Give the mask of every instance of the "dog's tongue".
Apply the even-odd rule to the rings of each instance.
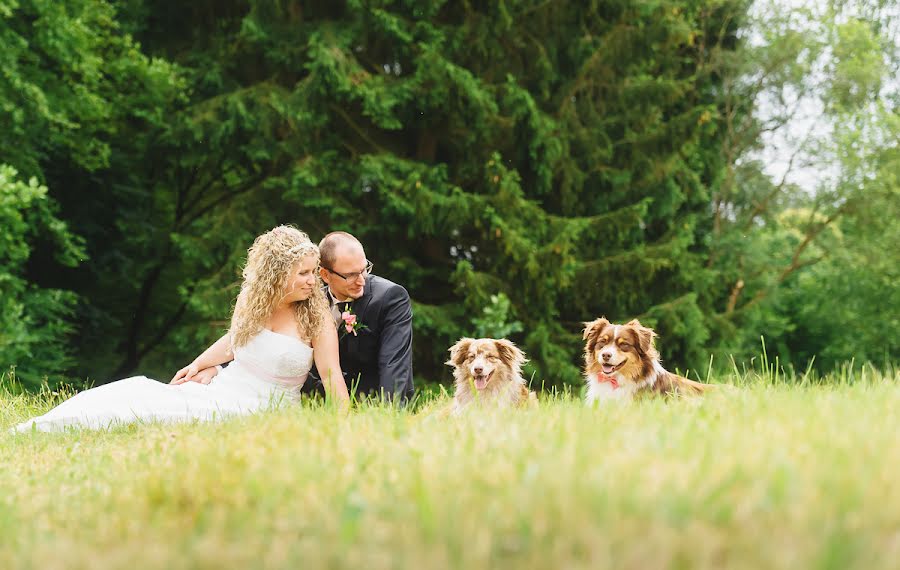
[[[483,376],[481,377],[476,377],[474,380],[475,385],[476,389],[481,390],[485,388],[487,384],[487,377]]]
[[[603,364],[602,367],[603,373],[608,375],[612,373],[615,369],[615,366],[608,364]]]

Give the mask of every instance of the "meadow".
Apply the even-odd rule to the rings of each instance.
[[[442,418],[435,412],[445,403],[441,395],[419,405],[415,413],[365,405],[345,417],[310,403],[216,423],[170,426],[151,423],[93,432],[9,434],[6,428],[51,406],[66,394],[23,395],[6,382],[0,391],[0,568],[363,568],[370,570],[385,568],[900,568],[900,414],[900,371],[846,368],[830,377],[746,373],[723,374],[712,380],[733,385],[697,401],[650,401],[589,410],[570,394],[543,394],[539,410],[515,412],[478,411],[461,418]]]

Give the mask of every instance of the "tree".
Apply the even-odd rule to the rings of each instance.
[[[752,41],[727,64],[734,70],[726,83],[725,175],[714,194],[714,219],[709,267],[715,272],[710,301],[718,314],[717,343],[722,352],[744,358],[758,351],[760,335],[768,337],[784,362],[803,367],[817,355],[820,367],[829,368],[844,358],[871,359],[897,358],[897,346],[860,332],[877,316],[874,306],[898,307],[897,300],[884,295],[884,286],[896,277],[897,252],[880,247],[885,237],[896,234],[896,177],[891,174],[898,137],[897,90],[885,80],[898,65],[896,13],[882,2],[813,3],[787,11],[766,2],[757,2],[746,32]],[[865,344],[869,349],[841,349],[834,321],[838,315],[848,330],[858,331],[853,344]],[[815,183],[799,184],[804,178]]]
[[[174,59],[190,80],[190,99],[155,142],[151,173],[145,165],[129,182],[144,200],[134,213],[155,224],[136,241],[147,246],[127,292],[135,304],[117,303],[121,315],[145,315],[121,322],[127,339],[120,373],[149,361],[172,366],[221,331],[242,250],[255,234],[278,222],[292,222],[317,237],[332,229],[347,229],[361,238],[380,273],[407,286],[415,300],[416,372],[432,380],[441,376],[445,349],[459,336],[470,333],[492,295],[504,294],[512,301],[508,317],[525,325],[517,339],[529,353],[539,379],[548,383],[578,382],[581,322],[602,313],[616,320],[640,315],[667,336],[663,351],[680,363],[700,360],[708,326],[694,290],[704,282],[702,230],[710,185],[719,174],[717,73],[712,54],[733,51],[745,4],[736,1],[700,6],[687,2],[513,2],[483,5],[444,2],[250,3],[196,2],[186,9],[158,0],[126,10],[127,25],[155,56]],[[132,259],[139,246],[115,251]]]
[[[84,253],[80,242],[56,216],[52,205],[47,196],[47,189],[32,178],[27,183],[20,180],[15,169],[7,165],[0,165],[0,227],[4,228],[0,236],[0,363],[17,366],[16,376],[27,385],[35,386],[48,376],[63,374],[73,363],[68,337],[72,329],[71,318],[76,298],[71,292],[37,286],[26,279],[25,268],[39,235],[44,243],[52,244],[54,253],[59,263],[66,266],[73,266],[83,259]]]
[[[161,103],[177,95],[177,80],[170,64],[145,57],[129,36],[120,31],[113,6],[106,1],[80,0],[65,3],[23,0],[0,2],[0,132],[0,164],[3,168],[0,237],[10,247],[0,256],[5,283],[1,364],[18,364],[20,376],[29,381],[64,370],[71,363],[69,346],[76,346],[66,335],[74,328],[74,311],[90,310],[90,305],[77,304],[72,289],[83,273],[70,269],[86,257],[86,250],[101,245],[91,240],[83,241],[72,235],[73,220],[77,234],[111,222],[97,214],[109,211],[109,197],[90,184],[90,175],[108,168],[118,144],[130,144],[122,135],[126,129],[139,130],[166,117]],[[58,206],[71,187],[84,183],[85,192]],[[86,222],[74,214],[72,205],[89,208],[92,218]],[[91,350],[91,344],[79,348]]]

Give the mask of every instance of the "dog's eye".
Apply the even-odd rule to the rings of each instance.
[[[630,344],[626,342],[623,342],[619,344],[620,348],[627,349],[631,347],[631,345]]]
[[[491,361],[495,361],[498,360],[498,357],[493,355],[489,355],[488,354],[487,359]]]

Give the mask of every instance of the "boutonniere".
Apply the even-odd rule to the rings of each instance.
[[[352,333],[356,337],[359,330],[367,329],[368,327],[362,323],[357,319],[357,315],[352,312],[352,308],[348,308],[340,314],[344,324],[344,334],[348,334]]]

